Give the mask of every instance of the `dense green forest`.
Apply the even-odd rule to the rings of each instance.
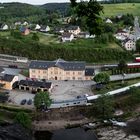
[[[12,23],[14,20],[14,22],[17,21],[24,21],[26,20],[31,22],[34,21],[38,20],[41,16],[45,16],[46,14],[46,10],[43,10],[45,9],[38,7],[40,6],[35,6],[23,3],[0,3],[0,21],[3,22],[7,22]]]

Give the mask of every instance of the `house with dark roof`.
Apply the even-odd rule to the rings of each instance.
[[[4,31],[9,29],[9,26],[6,24],[0,24],[0,30],[3,30]]]
[[[85,80],[91,80],[95,74],[94,68],[86,68],[85,71]]]
[[[81,61],[66,61],[62,59],[57,59],[59,60],[51,61],[31,61],[31,62],[29,66],[29,77],[32,78],[40,79],[53,80],[85,80],[85,62]]]
[[[14,83],[18,81],[18,76],[14,75],[7,74],[1,73],[0,76],[0,80],[1,88],[4,89],[8,90],[12,90],[13,88]]]
[[[74,39],[74,35],[71,33],[66,32],[62,34],[62,39],[61,37],[62,42],[70,42]]]
[[[70,26],[66,28],[67,32],[72,33],[74,35],[78,35],[81,31],[81,30],[79,26],[75,26],[73,25],[71,26]]]
[[[40,32],[46,32],[50,31],[50,27],[48,26],[43,25],[42,27],[41,25]]]
[[[45,91],[49,91],[50,92],[52,88],[52,83],[50,82],[41,81],[33,80],[26,80],[28,79],[19,81],[19,82],[18,86],[19,84],[19,89],[22,90],[26,90],[31,92],[35,92],[36,94],[36,92]]]
[[[21,28],[20,26],[20,31],[22,35],[26,35],[30,34],[30,30],[26,27],[22,26]]]

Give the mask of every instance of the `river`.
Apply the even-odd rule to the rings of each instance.
[[[96,136],[92,130],[85,131],[83,128],[72,128],[70,129],[62,129],[51,132],[53,133],[46,131],[36,131],[34,137],[35,135],[35,140],[99,140],[96,137]]]

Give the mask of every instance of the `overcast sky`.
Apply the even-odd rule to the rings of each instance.
[[[0,2],[4,3],[5,2],[19,2],[32,4],[39,5],[37,4],[42,4],[56,2],[60,2],[58,3],[63,2],[70,2],[70,0],[0,0]]]
[[[59,2],[57,3],[66,2],[70,2],[70,0],[0,0],[1,3],[8,2],[19,2],[32,4],[36,5],[48,3]],[[97,0],[99,1],[101,0]]]

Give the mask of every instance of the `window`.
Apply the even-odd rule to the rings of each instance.
[[[46,73],[45,69],[43,72],[44,73]]]
[[[75,77],[71,78],[74,80],[75,80]]]
[[[76,72],[73,72],[73,76],[75,73]]]
[[[40,70],[37,72],[40,73]]]
[[[35,73],[35,70],[32,70],[33,73]]]
[[[71,72],[66,72],[66,75],[69,75],[70,73]]]
[[[78,75],[81,75],[82,73],[83,72],[78,72]]]

